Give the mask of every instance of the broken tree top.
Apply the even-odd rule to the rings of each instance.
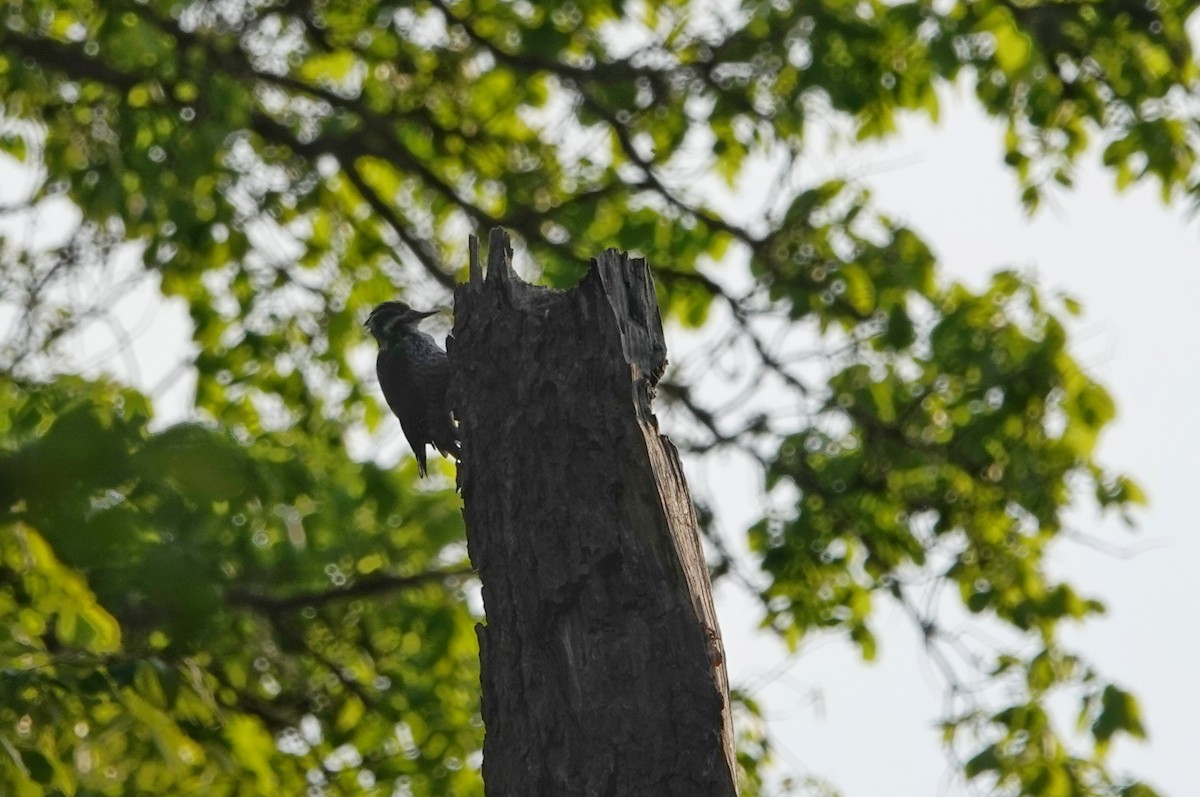
[[[667,364],[666,347],[652,276],[645,260],[614,249],[608,249],[592,261],[587,275],[579,285],[567,292],[525,283],[514,271],[512,261],[513,252],[508,234],[503,229],[495,228],[490,232],[486,276],[481,262],[478,238],[471,236],[469,244],[470,258],[468,291],[492,287],[503,292],[516,308],[536,313],[572,292],[594,292],[598,288],[607,299],[613,318],[618,326],[625,361],[637,369],[637,377],[644,377],[649,388],[656,384]]]
[[[479,629],[485,727],[484,776],[488,795],[732,795],[736,793],[732,733],[721,643],[693,506],[675,448],[658,431],[651,409],[652,391],[667,362],[662,326],[650,272],[645,262],[610,249],[594,259],[585,278],[571,290],[554,290],[524,283],[513,271],[509,238],[501,229],[490,235],[486,277],[476,241],[471,242],[470,282],[456,290],[454,332],[448,347],[453,370],[452,397],[464,445],[460,473],[470,554],[482,582],[487,624]]]

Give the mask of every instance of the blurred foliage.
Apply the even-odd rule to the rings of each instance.
[[[0,11],[0,151],[38,178],[2,220],[40,218],[65,198],[81,214],[62,244],[0,238],[0,296],[12,333],[0,346],[0,784],[10,794],[295,794],[307,788],[338,794],[478,795],[477,670],[456,496],[416,485],[413,463],[389,470],[347,454],[347,439],[387,424],[368,374],[352,367],[366,309],[401,292],[432,305],[462,276],[467,231],[502,224],[519,237],[548,284],[571,284],[589,257],[610,246],[642,252],[656,268],[667,318],[688,327],[728,323],[746,358],[800,410],[780,419],[718,408],[678,374],[662,395],[701,435],[687,447],[699,455],[733,445],[761,459],[773,509],[750,532],[767,625],[794,646],[817,631],[847,634],[869,659],[877,654],[873,618],[883,600],[905,607],[939,663],[955,643],[916,591],[944,585],[965,610],[1014,641],[969,657],[992,691],[968,696],[952,664],[944,672],[956,700],[942,731],[964,774],[998,795],[1153,795],[1148,785],[1110,773],[1105,756],[1114,738],[1145,734],[1134,697],[1060,646],[1058,629],[1103,607],[1045,572],[1045,552],[1062,537],[1065,509],[1083,500],[1123,513],[1143,499],[1133,481],[1102,469],[1092,454],[1114,404],[1071,356],[1059,312],[1023,276],[1003,271],[982,293],[945,281],[920,235],[876,213],[862,188],[839,179],[816,185],[781,179],[761,191],[765,212],[744,226],[711,210],[714,185],[742,186],[753,163],[793,172],[814,132],[849,130],[854,141],[887,137],[903,114],[939,115],[939,89],[960,80],[1007,130],[1000,144],[1030,211],[1097,145],[1118,187],[1153,179],[1166,199],[1197,196],[1196,62],[1184,27],[1195,5],[1171,0],[884,2],[693,1],[9,0]],[[113,301],[79,285],[88,269],[114,273],[125,255],[162,295],[186,302],[195,346],[184,365],[197,384],[188,423],[158,423],[146,387],[81,374],[71,343],[103,323]],[[779,318],[828,342],[829,380],[792,367],[762,331]],[[745,793],[761,794],[771,748],[743,696]],[[1080,742],[1047,707],[1063,691],[1079,699]],[[754,288],[735,296],[709,275],[748,261]]]
[[[308,428],[260,435],[242,444],[204,425],[185,423],[150,433],[151,407],[143,396],[128,388],[63,375],[47,385],[9,379],[1,388],[0,420],[11,446],[0,458],[3,651],[6,668],[0,678],[8,756],[0,756],[0,782],[22,785],[15,793],[300,793],[315,770],[343,791],[407,777],[413,794],[448,794],[475,788],[464,762],[478,744],[476,654],[471,617],[456,593],[454,569],[462,573],[459,516],[445,500],[411,491],[412,468],[393,473],[347,459],[336,442],[339,426],[312,419]],[[405,749],[396,727],[411,735]]]

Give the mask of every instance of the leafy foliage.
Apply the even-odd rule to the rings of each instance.
[[[1099,602],[1046,575],[1044,553],[1061,537],[1064,509],[1082,499],[1122,513],[1142,499],[1134,482],[1101,468],[1092,453],[1114,405],[1070,356],[1058,310],[1018,274],[1000,272],[982,294],[945,281],[920,235],[876,213],[862,188],[842,180],[796,187],[784,178],[763,193],[766,211],[743,225],[712,210],[708,176],[739,186],[751,165],[775,163],[787,177],[814,133],[842,125],[859,141],[891,135],[901,114],[938,115],[938,88],[969,80],[982,107],[1008,125],[1002,147],[1030,210],[1096,140],[1118,186],[1152,178],[1167,198],[1197,194],[1197,122],[1180,100],[1198,87],[1185,2],[742,2],[724,16],[710,3],[262,0],[16,0],[0,11],[0,150],[41,177],[6,219],[41,219],[65,197],[82,217],[51,249],[19,237],[0,242],[2,295],[15,332],[0,348],[0,588],[6,669],[0,675],[0,777],[20,794],[174,792],[293,794],[311,784],[339,793],[478,794],[475,660],[457,508],[450,492],[417,489],[411,464],[389,470],[347,454],[347,440],[379,430],[385,416],[357,360],[365,309],[400,292],[432,304],[461,276],[467,229],[503,225],[519,236],[551,285],[572,282],[588,257],[609,246],[641,251],[656,266],[664,312],[678,325],[730,324],[730,344],[801,408],[802,421],[713,406],[680,370],[662,392],[696,435],[686,441],[697,455],[735,445],[760,458],[775,510],[749,531],[765,580],[766,624],[794,644],[819,631],[847,634],[868,658],[878,654],[871,621],[881,600],[907,606],[937,661],[954,652],[937,619],[919,610],[918,585],[949,586],[967,613],[1005,630],[1014,644],[974,659],[996,689],[945,717],[944,736],[969,777],[1009,794],[1152,794],[1150,787],[1109,773],[1104,757],[1114,738],[1145,734],[1134,698],[1059,645],[1059,628],[1102,610]],[[164,296],[187,303],[195,349],[185,365],[197,382],[190,421],[164,428],[144,387],[81,376],[70,345],[105,322],[112,301],[74,289],[90,272],[117,273],[123,257]],[[763,334],[778,318],[820,340],[830,379],[793,367]],[[1077,695],[1091,745],[1068,745],[1047,701],[1061,690]],[[748,722],[744,732],[747,793],[759,793],[770,745]],[[734,295],[709,275],[748,261],[754,288]]]
[[[127,786],[141,792],[292,793],[303,789],[313,768],[335,785],[366,785],[359,777],[408,778],[413,794],[441,794],[472,788],[461,766],[480,741],[471,720],[476,711],[476,665],[471,615],[452,595],[462,569],[457,518],[444,501],[411,492],[409,472],[392,473],[349,460],[312,429],[261,435],[243,445],[199,423],[149,433],[150,405],[131,389],[64,376],[49,385],[5,383],[3,419],[15,447],[0,460],[7,510],[0,543],[5,571],[5,658],[15,663],[0,682],[16,733],[0,763],[9,784],[26,778],[64,792],[118,793]],[[396,726],[408,728],[410,749],[401,750]]]

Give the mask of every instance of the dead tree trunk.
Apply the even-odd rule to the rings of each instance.
[[[464,455],[459,471],[471,558],[482,580],[487,623],[478,627],[485,735],[483,777],[488,797],[666,797],[736,796],[734,753],[722,648],[691,501],[676,451],[658,431],[650,406],[655,384],[666,363],[664,339],[651,277],[646,264],[610,249],[592,261],[588,275],[573,290],[557,291],[524,283],[513,273],[508,235],[492,230],[485,280],[473,238],[470,282],[457,290],[450,354],[453,370],[452,396],[461,425]]]

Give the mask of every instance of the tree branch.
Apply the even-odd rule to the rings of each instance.
[[[235,587],[226,592],[230,603],[271,613],[327,604],[331,602],[383,594],[440,582],[446,579],[470,577],[475,573],[469,566],[454,569],[428,571],[407,576],[386,575],[368,579],[363,579],[347,586],[324,590],[304,592],[287,595],[264,595],[243,587]]]

